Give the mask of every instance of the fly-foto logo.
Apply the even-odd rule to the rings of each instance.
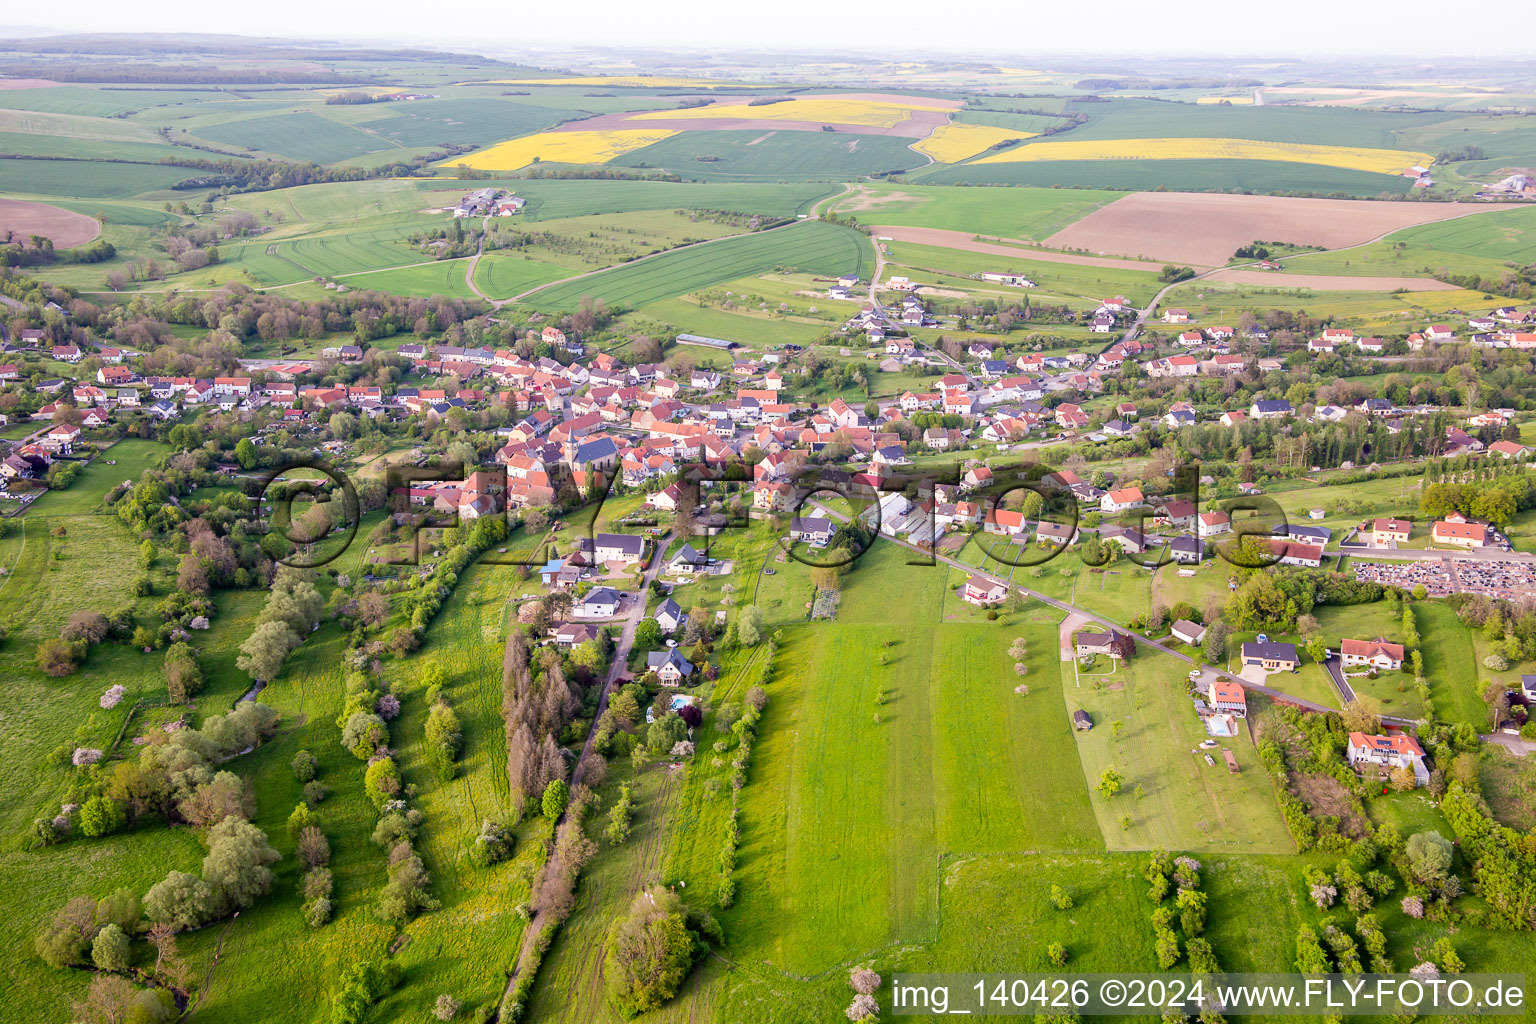
[[[1264,494],[1204,498],[1198,463],[1175,466],[1164,478],[1091,485],[1071,471],[1028,460],[860,472],[805,460],[774,465],[770,473],[751,463],[688,463],[664,479],[626,483],[615,473],[573,470],[567,466],[474,468],[451,462],[387,468],[384,499],[393,529],[381,564],[420,564],[423,535],[491,518],[524,530],[524,542],[482,554],[482,563],[543,567],[557,547],[594,546],[599,536],[673,529],[688,536],[703,559],[724,531],[749,529],[755,522],[772,531],[785,556],[814,567],[846,567],[859,560],[879,537],[903,544],[913,565],[940,565],[937,554],[972,536],[989,560],[1010,567],[1035,568],[1071,552],[1087,565],[1100,567],[1119,557],[1152,569],[1173,562],[1197,565],[1211,555],[1241,568],[1321,564],[1321,550],[1290,541],[1284,510]],[[332,562],[356,542],[363,513],[355,484],[343,471],[318,459],[301,459],[263,472],[257,515],[269,533],[267,552],[282,564],[313,569]],[[647,498],[621,518],[604,514],[610,500],[642,493]],[[581,531],[563,529],[579,518]]]

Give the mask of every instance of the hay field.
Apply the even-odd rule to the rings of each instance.
[[[1020,140],[1036,137],[1037,133],[1021,132],[999,127],[959,122],[951,122],[940,126],[928,137],[914,144],[912,148],[940,162],[955,163],[983,153],[997,143],[1015,139]]]
[[[1255,160],[1311,164],[1395,175],[1412,165],[1428,166],[1433,159],[1430,154],[1405,150],[1220,138],[1145,138],[1040,142],[1003,151],[976,162],[981,164],[1089,160],[1161,160],[1166,159]]]
[[[1401,228],[1484,212],[1497,207],[1441,203],[1402,203],[1201,193],[1136,193],[1117,200],[1066,226],[1046,240],[1048,246],[1116,255],[1176,261],[1198,266],[1221,266],[1238,247],[1260,240],[1334,249],[1364,243]]]
[[[661,141],[677,133],[672,129],[614,129],[601,131],[546,132],[504,142],[477,152],[452,158],[438,166],[456,166],[462,163],[480,170],[516,170],[536,161],[579,164],[604,163],[627,152]]]

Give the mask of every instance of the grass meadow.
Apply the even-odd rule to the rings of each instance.
[[[601,297],[612,306],[636,307],[776,267],[829,274],[852,272],[867,274],[870,256],[861,236],[852,229],[817,221],[756,233],[665,254],[635,264],[607,270],[583,279],[552,286],[529,296],[528,301],[537,308],[555,310],[574,309],[583,295]]]

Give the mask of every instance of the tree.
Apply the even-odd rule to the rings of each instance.
[[[1414,874],[1421,882],[1434,883],[1444,878],[1452,862],[1453,852],[1452,843],[1437,832],[1427,830],[1416,833],[1409,838],[1406,848],[1407,855]]]
[[[288,655],[299,643],[301,638],[283,621],[270,621],[259,624],[242,645],[236,663],[239,669],[248,673],[254,681],[269,681],[276,677]]]
[[[1380,733],[1380,706],[1376,700],[1369,696],[1357,695],[1356,700],[1345,704],[1341,714],[1345,730],[1372,735]]]
[[[99,794],[87,800],[79,812],[79,826],[82,833],[89,837],[105,836],[117,831],[125,824],[126,818],[124,807],[116,801],[105,795]]]
[[[635,634],[634,643],[636,647],[645,650],[657,648],[662,645],[664,636],[661,625],[655,618],[645,618],[637,625]]]
[[[128,969],[130,962],[130,940],[121,927],[114,922],[105,925],[97,935],[92,945],[91,951],[92,961],[99,970],[110,972],[122,972]]]
[[[763,614],[760,608],[755,605],[745,605],[738,611],[736,619],[738,640],[741,646],[748,647],[754,646],[762,640]]]
[[[1047,958],[1052,966],[1059,969],[1066,965],[1068,958],[1067,949],[1059,942],[1050,942],[1047,948]]]
[[[870,995],[877,991],[881,983],[880,975],[868,967],[856,967],[851,970],[849,981],[850,985],[856,993]]]
[[[679,898],[669,890],[650,887],[635,896],[626,919],[618,926],[610,940],[606,958],[606,971],[613,1000],[621,1013],[629,1017],[659,1007],[674,996],[702,948],[690,930]]]
[[[105,639],[109,631],[109,623],[105,615],[99,612],[87,610],[80,610],[71,614],[61,633],[61,639],[72,642],[81,642],[89,644],[98,644]]]
[[[168,647],[164,659],[163,670],[168,696],[172,703],[181,704],[200,691],[203,684],[203,676],[193,648],[185,642],[177,642]]]
[[[1219,664],[1226,658],[1226,644],[1228,632],[1226,624],[1219,619],[1207,624],[1205,635],[1202,642],[1202,652],[1205,660],[1212,664]]]
[[[62,968],[81,963],[90,949],[97,930],[94,901],[86,896],[79,896],[72,899],[56,913],[35,941],[37,952],[42,959],[53,967]]]
[[[234,451],[234,457],[242,468],[248,470],[254,468],[257,464],[259,457],[258,449],[249,437],[243,437],[236,445]]]
[[[1113,767],[1109,767],[1102,772],[1096,788],[1104,797],[1111,797],[1119,792],[1123,784],[1123,777],[1119,771]]]
[[[461,1008],[460,1002],[449,994],[440,994],[434,1002],[433,1015],[436,1020],[445,1022],[454,1019],[458,1014]]]
[[[679,716],[674,713],[667,713],[656,718],[647,730],[646,745],[654,755],[671,750],[675,744],[687,738],[687,726]]]
[[[213,827],[208,834],[209,851],[203,862],[203,876],[224,910],[238,910],[247,906],[270,889],[273,877],[269,865],[281,860],[281,855],[272,849],[264,832],[249,823],[231,815]]]
[[[564,812],[569,801],[569,788],[563,780],[554,779],[546,787],[542,797],[541,806],[544,816],[551,821],[557,820]]]
[[[369,590],[358,599],[358,616],[360,620],[370,627],[377,627],[383,624],[389,618],[390,606],[388,598],[376,591]]]
[[[212,914],[214,898],[210,886],[197,876],[182,871],[171,871],[163,880],[152,887],[144,898],[144,915],[154,924],[168,926],[173,932],[197,927],[206,922]]]
[[[620,724],[627,727],[638,720],[640,712],[638,702],[633,694],[626,689],[614,695],[609,704],[609,710]]]

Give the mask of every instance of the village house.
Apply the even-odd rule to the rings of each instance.
[[[1446,545],[1466,549],[1482,548],[1488,544],[1488,529],[1480,524],[1468,522],[1437,521],[1432,527],[1432,541],[1437,545]]]
[[[1242,643],[1240,653],[1242,663],[1246,666],[1256,666],[1268,671],[1297,671],[1300,663],[1296,648],[1293,644],[1269,641],[1264,642],[1251,641]]]
[[[1381,639],[1371,640],[1346,639],[1341,640],[1340,650],[1341,662],[1345,668],[1363,665],[1382,671],[1395,671],[1402,667],[1405,652],[1403,645],[1391,643]]]
[[[1135,487],[1110,490],[1101,499],[1101,510],[1106,513],[1116,513],[1140,506],[1144,503],[1144,496],[1141,490]]]
[[[652,652],[647,655],[647,670],[655,673],[662,684],[671,687],[677,687],[694,673],[694,667],[676,647],[658,652]]]
[[[1400,768],[1412,769],[1416,785],[1423,786],[1429,782],[1429,773],[1424,761],[1423,750],[1414,738],[1405,734],[1385,735],[1368,735],[1358,732],[1351,732],[1347,743],[1347,759],[1358,773],[1374,769],[1376,774],[1383,775]]]
[[[814,517],[795,517],[791,524],[790,534],[792,541],[806,543],[814,547],[823,547],[830,542],[834,529],[832,522],[826,518]]]
[[[621,599],[618,591],[605,587],[596,587],[572,606],[571,616],[581,619],[604,619],[613,617],[617,612]]]
[[[973,574],[966,580],[961,593],[962,600],[977,606],[999,603],[1007,596],[1007,588],[1005,584],[989,580]]]
[[[637,563],[643,559],[645,542],[642,537],[637,536],[603,533],[599,533],[592,539],[592,548],[596,562],[618,562],[626,564]]]
[[[1075,650],[1077,657],[1082,658],[1104,655],[1116,660],[1129,657],[1134,649],[1134,641],[1129,635],[1113,630],[1104,633],[1085,631],[1081,631],[1076,635]]]
[[[1217,678],[1209,683],[1206,692],[1208,702],[1212,709],[1219,713],[1232,714],[1246,719],[1246,695],[1241,683],[1234,680]]]
[[[1373,519],[1371,530],[1371,544],[1376,547],[1389,547],[1409,541],[1411,530],[1411,523],[1403,520],[1384,518]]]
[[[656,609],[654,617],[664,633],[673,633],[681,626],[686,617],[680,606],[676,601],[669,597]]]

